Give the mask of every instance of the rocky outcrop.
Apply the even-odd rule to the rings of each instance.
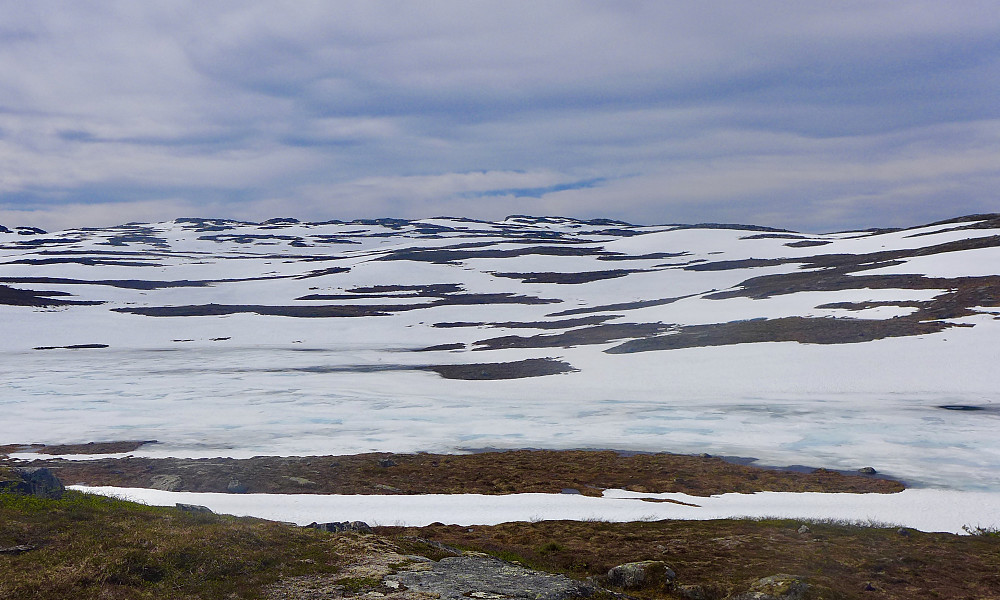
[[[591,596],[596,591],[592,585],[563,576],[536,571],[488,556],[470,555],[443,558],[439,561],[426,564],[422,570],[404,571],[387,576],[383,582],[389,589],[406,590],[410,593],[425,594],[445,600],[466,600],[470,598],[491,599],[516,599],[561,600]]]
[[[180,503],[176,503],[176,507],[182,511],[186,512],[205,513],[213,513],[213,511],[206,506],[190,504]]]
[[[50,499],[61,499],[65,489],[61,481],[47,468],[19,468],[15,467],[0,473],[0,493],[12,493],[33,496]]]
[[[369,534],[373,533],[371,527],[366,523],[362,521],[356,521],[348,522],[344,522],[312,523],[306,526],[308,527],[333,533],[350,532]]]

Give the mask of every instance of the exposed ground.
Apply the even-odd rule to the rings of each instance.
[[[807,523],[807,531],[799,532],[802,522],[787,520],[719,520],[691,522],[673,521],[623,523],[552,521],[469,527],[437,524],[421,528],[377,527],[376,532],[391,537],[416,536],[464,548],[485,551],[541,569],[565,573],[578,578],[605,574],[610,567],[629,561],[664,560],[679,574],[676,583],[708,600],[725,598],[728,593],[743,590],[754,580],[778,573],[800,574],[826,598],[869,598],[911,600],[920,598],[979,599],[1000,599],[1000,536],[963,536],[841,524]]]
[[[428,598],[396,584],[420,579],[406,573],[434,569],[448,575],[455,569],[431,562],[453,554],[443,545],[484,552],[537,569],[601,584],[609,567],[634,560],[664,560],[678,573],[672,590],[628,590],[633,597],[719,600],[747,590],[755,580],[779,573],[800,575],[812,587],[808,598],[965,599],[1000,599],[1000,537],[990,533],[963,536],[841,524],[803,523],[789,520],[619,523],[554,521],[466,527],[437,524],[421,528],[376,528],[376,535],[336,534],[279,523],[140,505],[71,491],[58,501],[0,493],[0,597],[5,599],[174,598],[256,598],[298,600],[352,597]],[[510,598],[476,593],[480,568],[454,576],[463,597]],[[516,571],[516,567],[497,565],[500,573]],[[613,595],[598,590],[595,598],[610,599]]]
[[[723,458],[669,454],[625,454],[612,451],[570,451],[522,450],[459,455],[375,453],[343,456],[263,457],[240,459],[113,458],[85,461],[51,460],[32,461],[29,466],[47,466],[66,483],[168,489],[175,491],[230,492],[230,483],[237,480],[243,491],[253,493],[377,494],[466,493],[500,494],[534,492],[559,493],[568,488],[586,495],[599,496],[603,489],[613,488],[655,493],[678,492],[704,496],[729,492],[781,491],[796,492],[868,492],[891,493],[903,490],[902,483],[863,474],[847,474],[821,469],[808,472],[775,470],[726,462]],[[100,444],[84,444],[66,447],[45,447],[48,454],[67,448],[74,452],[95,453]],[[125,442],[104,446],[107,452],[120,452]],[[18,446],[5,446],[0,452],[18,450]]]

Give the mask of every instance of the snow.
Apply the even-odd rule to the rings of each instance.
[[[241,223],[223,231],[198,232],[192,224],[173,222],[147,226],[168,246],[104,243],[127,229],[53,233],[40,237],[84,240],[35,248],[19,244],[30,237],[0,233],[0,277],[76,278],[81,280],[214,281],[210,285],[143,290],[90,283],[3,283],[19,289],[68,291],[63,299],[104,301],[102,305],[43,308],[0,306],[0,444],[157,439],[131,455],[187,457],[346,454],[371,451],[454,452],[483,447],[606,448],[757,457],[762,464],[857,469],[868,465],[917,487],[1000,493],[1000,445],[997,441],[1000,341],[997,307],[981,306],[958,327],[940,333],[849,344],[761,343],[615,355],[602,352],[619,342],[573,347],[412,352],[429,346],[562,331],[528,327],[433,327],[440,322],[531,323],[560,320],[552,314],[581,307],[614,318],[607,323],[661,323],[682,326],[785,316],[887,319],[913,314],[913,306],[878,306],[859,311],[816,307],[833,302],[926,303],[947,290],[869,289],[794,292],[763,299],[706,297],[756,276],[802,272],[802,262],[705,271],[683,269],[690,262],[778,259],[910,249],[999,234],[995,229],[941,231],[950,225],[882,234],[801,235],[828,245],[789,248],[790,238],[747,239],[760,231],[635,227],[630,237],[597,232],[618,228],[570,221],[481,223],[440,218],[391,227],[360,224],[297,224],[272,229]],[[212,304],[279,306],[350,305],[419,305],[417,309],[370,317],[298,318],[241,313],[221,316],[151,317],[112,311],[119,308]],[[562,300],[551,304],[435,304],[436,296],[296,301],[306,294],[348,295],[359,286],[460,284],[466,294],[502,293]],[[394,251],[437,249],[485,243],[465,250],[507,250],[554,246],[635,254],[685,252],[680,258],[601,261],[596,255],[471,258],[442,263],[386,258]],[[856,273],[863,276],[910,273],[939,277],[1000,276],[1000,249],[990,248],[911,257],[904,264]],[[416,367],[543,358],[564,359],[578,371],[546,377],[496,381],[447,380]],[[616,269],[653,269],[583,284],[523,283],[491,272],[590,272]],[[14,262],[72,256],[114,258],[106,252],[144,253],[156,267]],[[307,248],[279,238],[241,244],[201,236],[298,235]],[[594,307],[685,296],[673,303],[634,309],[600,310]],[[32,350],[41,346],[108,343],[106,349]],[[299,279],[331,266],[350,271]],[[429,224],[453,229],[430,235],[419,231]],[[946,405],[968,405],[983,410],[947,411]]]
[[[761,492],[753,494],[733,493],[704,497],[681,494],[642,494],[620,490],[606,490],[603,497],[590,497],[577,494],[551,494],[535,493],[500,495],[463,494],[393,495],[245,494],[174,492],[136,488],[69,486],[73,489],[154,505],[169,506],[179,503],[205,506],[218,513],[255,517],[306,525],[314,522],[363,521],[371,525],[402,526],[425,526],[435,522],[462,525],[488,525],[518,521],[559,520],[591,520],[616,522],[644,520],[701,520],[739,518],[783,518],[803,520],[831,520],[904,527],[931,532],[965,533],[964,527],[997,528],[1000,524],[1000,494],[929,489],[904,491],[896,494],[856,494]],[[668,502],[646,502],[642,498],[664,500]]]

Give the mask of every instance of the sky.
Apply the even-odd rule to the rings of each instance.
[[[38,0],[0,3],[0,223],[57,229],[192,217],[220,217],[257,221],[279,216],[315,220],[449,215],[494,220],[513,214],[615,218],[639,224],[720,222],[757,224],[815,232],[883,226],[910,226],[965,214],[1000,211],[1000,3],[989,1],[728,1],[509,2],[451,1],[141,2]]]

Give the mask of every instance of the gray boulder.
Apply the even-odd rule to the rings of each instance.
[[[0,493],[10,493],[33,496],[50,499],[61,499],[65,489],[61,481],[47,468],[16,468],[9,469],[6,473],[0,472]]]
[[[213,511],[207,507],[201,505],[197,505],[181,503],[176,503],[176,507],[182,511],[186,512],[207,513],[213,513]]]
[[[349,532],[353,532],[369,534],[373,533],[371,527],[366,523],[362,521],[346,522],[311,523],[308,527],[334,533]]]
[[[654,587],[668,588],[676,578],[676,573],[663,561],[649,560],[622,564],[609,570],[607,580],[609,585],[625,589],[636,589]]]

